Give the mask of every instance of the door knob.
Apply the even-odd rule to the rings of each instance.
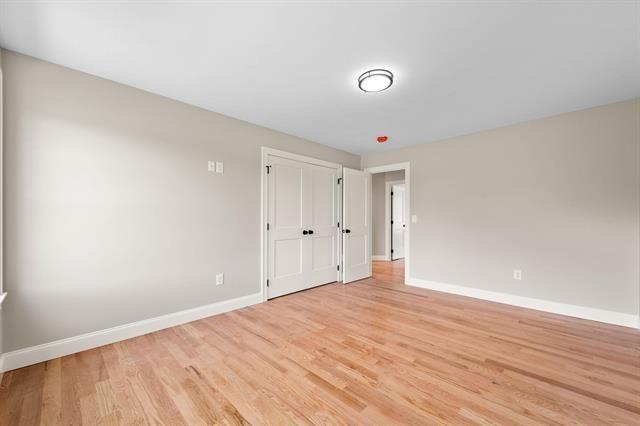
[[[307,235],[308,233],[308,231],[306,230],[304,230],[302,231],[303,235]]]
[[[349,233],[352,232],[348,229],[345,229],[344,231],[345,233]]]
[[[309,230],[308,233],[308,234],[312,235],[310,234],[314,234],[314,231],[313,230]]]

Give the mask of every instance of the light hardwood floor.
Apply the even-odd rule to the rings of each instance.
[[[402,282],[402,262],[375,262],[375,278],[347,285],[332,284],[280,298],[269,302],[6,373],[0,388],[0,424],[190,424],[220,423],[231,424],[485,424],[640,424],[640,331],[404,286]]]

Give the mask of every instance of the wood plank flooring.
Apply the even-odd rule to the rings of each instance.
[[[262,304],[5,373],[0,386],[0,425],[120,424],[418,424],[640,424],[640,331],[409,287],[402,285],[402,261],[375,263],[375,278],[347,285],[331,284],[280,298]]]

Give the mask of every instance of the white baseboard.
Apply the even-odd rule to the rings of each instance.
[[[250,295],[177,312],[115,327],[68,338],[52,342],[5,353],[0,358],[0,372],[4,372],[75,353],[135,337],[211,316],[263,302],[261,292]]]
[[[372,255],[371,259],[374,261],[389,261],[390,259],[385,255]]]
[[[514,295],[506,293],[496,292],[457,285],[434,282],[411,277],[407,277],[405,284],[412,286],[470,297],[485,300],[527,308],[552,313],[596,321],[633,328],[640,328],[640,316],[636,315],[556,302],[546,300]]]

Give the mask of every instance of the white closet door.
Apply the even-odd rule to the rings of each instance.
[[[371,243],[370,239],[371,231],[371,174],[362,171],[344,168],[343,173],[343,252],[344,282],[346,283],[371,276]]]
[[[339,170],[275,156],[269,156],[268,193],[268,277],[267,297],[272,298],[307,289],[311,287],[336,281],[338,276],[338,204],[337,182]]]
[[[339,242],[338,225],[339,216],[338,195],[338,170],[322,166],[310,165],[311,192],[311,216],[308,230],[314,233],[309,235],[311,255],[310,272],[312,285],[320,285],[336,281],[338,276],[337,266],[338,262],[338,246]]]
[[[307,164],[274,156],[269,158],[270,170],[268,177],[268,252],[269,278],[268,298],[276,297],[306,288],[309,284],[310,242],[303,233],[305,221],[309,216],[310,198],[309,183],[309,170]]]
[[[392,188],[392,260],[404,258],[404,251],[405,209],[405,190],[404,185],[393,185]]]

